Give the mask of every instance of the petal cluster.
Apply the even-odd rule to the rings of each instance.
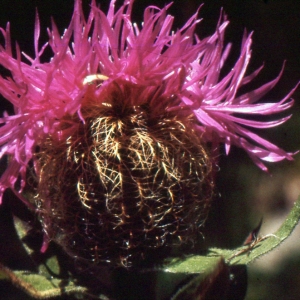
[[[276,126],[284,122],[287,118],[267,122],[250,120],[252,116],[274,114],[290,108],[294,102],[290,98],[293,90],[283,99],[276,103],[262,103],[257,101],[277,83],[281,74],[272,81],[252,91],[239,95],[238,90],[248,83],[259,73],[260,69],[249,75],[245,75],[251,55],[251,34],[243,36],[240,56],[230,72],[220,78],[220,73],[226,61],[230,48],[224,46],[224,35],[228,22],[222,15],[219,21],[215,33],[201,40],[194,32],[199,21],[196,12],[182,28],[173,33],[172,29],[173,17],[167,13],[170,4],[161,9],[151,5],[145,9],[143,24],[140,26],[132,22],[131,15],[133,0],[126,0],[119,10],[115,9],[115,0],[111,0],[107,14],[101,11],[93,0],[88,18],[84,17],[80,0],[75,0],[74,12],[69,26],[61,36],[54,22],[48,32],[50,41],[39,49],[40,24],[37,14],[36,18],[34,40],[35,57],[31,58],[16,47],[16,57],[13,56],[8,23],[6,30],[0,29],[6,43],[0,47],[0,64],[11,73],[11,77],[0,77],[0,92],[14,107],[14,115],[4,114],[0,121],[0,156],[9,155],[8,165],[0,180],[0,198],[7,187],[13,189],[19,196],[26,183],[26,172],[29,163],[35,161],[35,154],[39,145],[49,134],[56,135],[58,139],[66,139],[73,125],[62,131],[60,124],[62,119],[67,115],[81,114],[81,108],[86,94],[92,92],[101,104],[107,86],[116,81],[128,82],[138,87],[138,92],[132,105],[140,105],[146,102],[159,112],[160,107],[173,111],[190,110],[196,116],[195,128],[205,142],[215,144],[224,143],[228,152],[231,145],[244,148],[259,167],[266,170],[263,161],[278,161],[284,159],[292,159],[291,155],[252,132],[250,128],[266,128]],[[97,80],[90,82],[98,87],[91,90],[86,76],[100,74],[106,80],[101,83]],[[54,54],[48,62],[42,62],[43,52],[49,46]]]

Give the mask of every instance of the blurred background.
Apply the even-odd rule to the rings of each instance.
[[[286,61],[285,69],[280,81],[274,89],[264,97],[263,101],[279,101],[296,85],[300,78],[300,1],[288,0],[174,0],[169,12],[175,16],[174,29],[181,27],[203,2],[199,15],[204,20],[198,25],[197,34],[202,37],[212,34],[215,30],[222,6],[230,21],[230,25],[227,29],[226,41],[234,44],[225,68],[230,71],[239,55],[242,36],[245,29],[249,32],[254,31],[251,62],[248,71],[250,73],[261,65],[265,66],[254,82],[249,85],[249,90],[275,78],[281,70],[284,61]],[[216,198],[206,226],[205,241],[208,245],[231,248],[241,245],[247,236],[263,218],[261,235],[272,233],[279,227],[300,193],[300,154],[295,156],[295,161],[280,162],[275,164],[268,164],[269,173],[265,173],[256,167],[242,150],[233,148],[227,157],[221,150],[217,183]],[[258,260],[249,267],[249,285],[246,299],[299,299],[300,291],[300,230],[299,225],[291,237],[278,249]],[[0,27],[5,28],[7,22],[11,21],[11,33],[13,41],[18,41],[22,51],[33,57],[33,37],[35,14],[35,7],[39,11],[41,25],[41,44],[47,41],[46,27],[50,27],[51,15],[62,32],[68,26],[73,10],[73,0],[1,0]],[[294,152],[300,149],[300,87],[294,94],[295,106],[286,113],[294,116],[282,126],[267,130],[258,131],[259,134],[289,152]],[[132,19],[139,23],[142,19],[143,9],[149,5],[156,5],[160,7],[169,2],[165,0],[136,0]],[[98,1],[106,12],[109,0]],[[12,109],[1,100],[1,111]],[[83,0],[85,12],[89,10],[89,0]]]

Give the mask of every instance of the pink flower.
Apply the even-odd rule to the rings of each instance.
[[[132,0],[126,0],[121,8],[115,12],[115,0],[111,1],[107,16],[98,8],[93,0],[89,17],[85,21],[80,0],[76,0],[74,13],[70,24],[61,37],[55,24],[48,30],[49,42],[39,49],[38,44],[40,32],[39,18],[36,16],[34,40],[35,58],[30,58],[17,47],[15,59],[12,54],[9,25],[1,31],[5,39],[5,45],[0,47],[0,64],[12,73],[10,78],[0,77],[0,94],[14,105],[15,115],[6,114],[1,118],[0,137],[0,156],[9,155],[8,165],[0,180],[0,197],[7,188],[11,188],[20,197],[26,182],[26,171],[30,162],[35,165],[37,148],[49,135],[54,136],[59,140],[67,139],[71,132],[76,129],[76,124],[72,124],[66,129],[61,128],[61,120],[67,115],[77,114],[84,123],[81,111],[83,100],[89,95],[101,103],[108,86],[117,81],[132,84],[138,88],[132,106],[147,103],[155,110],[164,107],[171,111],[191,110],[197,118],[194,128],[206,143],[224,143],[228,154],[231,145],[242,147],[259,167],[266,171],[263,161],[275,162],[284,159],[292,159],[292,155],[284,151],[251,131],[250,128],[267,128],[276,126],[286,121],[288,117],[267,122],[251,120],[251,116],[276,114],[291,107],[293,103],[290,97],[294,89],[283,99],[276,103],[262,103],[257,101],[264,95],[278,82],[281,73],[272,81],[250,92],[237,96],[238,89],[250,82],[259,72],[261,68],[252,74],[244,76],[251,56],[251,34],[243,36],[240,56],[235,65],[228,74],[220,79],[220,74],[229,52],[229,47],[224,47],[223,40],[228,21],[222,17],[213,35],[201,40],[195,34],[195,29],[199,21],[196,12],[179,31],[172,32],[173,17],[166,13],[170,5],[160,9],[151,5],[144,11],[144,23],[140,26],[131,21]],[[53,54],[51,60],[44,64],[40,60],[46,47],[51,47]],[[22,55],[28,62],[23,62]],[[36,166],[35,171],[40,172]]]

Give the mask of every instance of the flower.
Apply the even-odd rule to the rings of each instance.
[[[194,189],[197,181],[202,190],[195,192],[198,198],[199,192],[206,199],[206,191],[211,189],[211,162],[207,145],[225,144],[227,154],[231,145],[242,147],[259,167],[266,171],[263,161],[275,162],[284,159],[292,159],[292,155],[286,152],[252,132],[250,128],[269,128],[285,122],[289,117],[267,122],[251,120],[251,116],[276,114],[291,107],[293,103],[290,97],[294,90],[278,103],[261,103],[257,101],[279,81],[281,73],[272,81],[250,92],[237,96],[239,89],[251,81],[259,72],[260,68],[250,75],[244,76],[251,56],[251,34],[243,36],[240,56],[230,72],[221,78],[220,74],[229,52],[229,47],[224,47],[224,35],[228,22],[222,15],[213,35],[201,40],[194,32],[199,21],[196,13],[176,32],[171,31],[173,19],[167,12],[170,4],[161,9],[151,6],[145,8],[143,25],[139,26],[130,20],[134,0],[126,0],[119,10],[115,11],[115,0],[111,1],[107,16],[100,10],[92,0],[90,13],[86,21],[79,0],[75,0],[74,13],[69,26],[61,36],[54,22],[48,32],[50,41],[38,49],[40,30],[39,19],[36,15],[34,39],[35,58],[30,58],[17,47],[15,59],[12,54],[9,26],[1,30],[5,40],[5,46],[0,48],[0,64],[12,73],[10,78],[0,77],[0,93],[14,105],[15,115],[4,114],[1,120],[0,136],[1,156],[9,155],[8,165],[0,180],[0,196],[9,187],[24,201],[23,190],[28,184],[28,169],[33,168],[37,182],[36,197],[43,199],[38,204],[47,236],[70,245],[77,242],[66,234],[63,238],[59,228],[67,223],[53,225],[54,219],[62,219],[69,215],[68,222],[80,216],[82,220],[88,217],[88,213],[69,212],[70,203],[61,201],[67,194],[77,194],[81,200],[80,205],[89,210],[103,210],[103,203],[95,199],[99,193],[104,197],[104,189],[111,185],[106,201],[106,209],[112,212],[117,204],[109,205],[109,197],[117,198],[124,189],[114,190],[115,186],[127,185],[125,189],[140,195],[158,190],[156,196],[166,192],[173,202],[173,194],[182,194],[184,190]],[[147,205],[143,223],[155,223],[148,231],[166,226],[159,221],[171,211],[177,210],[172,206],[158,213]],[[111,221],[114,230],[125,223],[125,219],[137,214],[136,207],[118,203],[120,212],[111,214],[119,220]],[[130,244],[135,234],[147,239],[145,231],[137,233],[134,229],[128,229],[128,236],[119,247],[128,250],[137,246]],[[209,200],[201,200],[206,212],[195,210],[202,218],[192,221],[200,226],[206,215]],[[53,56],[49,62],[40,62],[46,47],[52,48]],[[137,180],[147,175],[137,171],[144,164],[146,168],[152,167],[147,182]],[[148,187],[152,180],[169,185],[168,191],[161,192],[160,187]],[[94,259],[98,257],[99,244],[85,246],[92,249]],[[174,224],[184,217],[173,212],[170,223]],[[152,236],[162,244],[168,238],[160,233]],[[68,213],[48,215],[52,204],[58,212],[68,210]],[[196,175],[185,185],[184,176],[188,177],[192,171]],[[184,162],[182,166],[172,165],[173,161],[179,161],[181,155]],[[106,254],[118,243],[113,238],[111,248],[103,250]],[[80,224],[82,232],[92,230],[85,224]],[[169,236],[172,230],[176,231],[181,225],[163,232]],[[101,221],[94,217],[88,221],[94,224]],[[189,214],[196,207],[192,206],[185,214]],[[22,53],[29,63],[21,61]],[[123,150],[125,143],[132,151]],[[66,178],[65,188],[59,183]],[[123,136],[132,136],[130,143]],[[164,202],[159,202],[161,208],[168,205]],[[136,197],[151,198],[151,194]],[[119,162],[111,161],[111,154]],[[167,146],[158,141],[167,140]],[[90,178],[98,182],[89,184]],[[124,171],[120,161],[125,161]],[[162,176],[157,169],[165,171]],[[176,203],[178,209],[184,205]]]

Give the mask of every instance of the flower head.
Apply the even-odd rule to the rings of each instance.
[[[249,75],[244,76],[251,56],[251,34],[243,36],[240,56],[230,72],[221,78],[220,74],[229,52],[229,47],[224,47],[224,33],[229,22],[222,16],[214,34],[201,40],[194,32],[199,21],[196,12],[181,29],[171,32],[173,17],[167,14],[169,4],[162,9],[152,6],[145,8],[143,25],[139,26],[131,21],[132,0],[126,0],[119,10],[115,11],[115,0],[111,2],[106,16],[92,0],[90,13],[86,21],[83,13],[80,0],[76,0],[73,16],[69,26],[61,36],[55,24],[48,30],[49,42],[39,49],[38,45],[40,30],[38,15],[36,19],[34,39],[35,57],[31,58],[17,47],[15,59],[12,54],[9,27],[1,30],[5,40],[5,46],[0,48],[0,64],[12,73],[10,78],[0,77],[0,93],[14,105],[15,115],[4,114],[0,121],[3,125],[0,129],[1,156],[9,154],[9,163],[0,180],[0,194],[10,187],[22,199],[22,191],[25,186],[29,164],[33,166],[38,187],[37,194],[42,200],[42,213],[45,230],[50,238],[65,224],[51,223],[55,217],[43,212],[53,204],[58,211],[65,211],[71,204],[56,200],[74,192],[80,199],[80,205],[88,209],[112,212],[101,219],[101,228],[105,228],[105,220],[109,218],[113,229],[122,228],[119,233],[125,244],[119,246],[127,251],[138,244],[134,236],[138,235],[145,239],[159,239],[159,245],[163,243],[173,231],[181,232],[180,240],[184,235],[181,231],[179,219],[184,219],[179,212],[183,202],[194,193],[198,197],[210,188],[211,162],[206,145],[224,143],[228,154],[231,145],[242,147],[259,167],[266,170],[263,161],[278,161],[284,159],[293,159],[291,155],[252,132],[250,128],[269,128],[283,123],[287,118],[267,122],[251,120],[251,116],[275,114],[291,107],[294,102],[289,99],[293,90],[283,99],[276,103],[261,103],[257,101],[277,83],[280,76],[253,91],[237,96],[239,88],[250,82],[262,68]],[[135,222],[136,215],[146,207],[142,222],[153,236],[144,231],[136,232],[128,225]],[[127,191],[142,199],[134,208],[124,200],[125,185]],[[40,61],[46,47],[50,47],[54,54],[47,64]],[[159,220],[166,216],[171,219],[166,223],[173,225],[162,234],[155,231],[167,225]],[[200,220],[191,215],[192,222],[202,224],[206,214],[196,210]],[[72,218],[87,218],[88,213],[78,214],[74,211],[67,214]],[[152,197],[154,192],[157,207],[142,204]],[[76,178],[68,180],[64,191],[58,185],[62,178]],[[87,247],[93,248],[93,257],[97,257],[99,244]],[[92,237],[97,233],[81,223],[81,230],[92,231]],[[100,222],[97,215],[88,221],[93,225]],[[189,190],[191,194],[175,200],[174,194],[182,195]],[[183,213],[189,215],[194,208],[193,204],[187,203],[188,211]],[[109,198],[120,199],[125,201],[121,205],[118,201],[110,203]],[[165,203],[165,197],[178,204],[174,206]],[[195,190],[196,182],[201,182],[201,191]],[[209,207],[207,200],[200,200],[203,207]],[[166,190],[159,188],[159,181],[167,186]],[[113,238],[110,250],[118,243]],[[193,177],[191,181],[186,184],[185,177]],[[128,240],[121,235],[127,230]],[[157,187],[150,186],[150,182],[157,182]],[[65,239],[60,231],[58,240]],[[88,183],[92,177],[97,184]],[[75,239],[63,243],[77,243]],[[149,176],[149,181],[138,180]],[[182,166],[175,165],[182,159]],[[28,62],[21,60],[22,54]],[[152,171],[141,171],[143,167]],[[166,210],[159,209],[166,206]]]

